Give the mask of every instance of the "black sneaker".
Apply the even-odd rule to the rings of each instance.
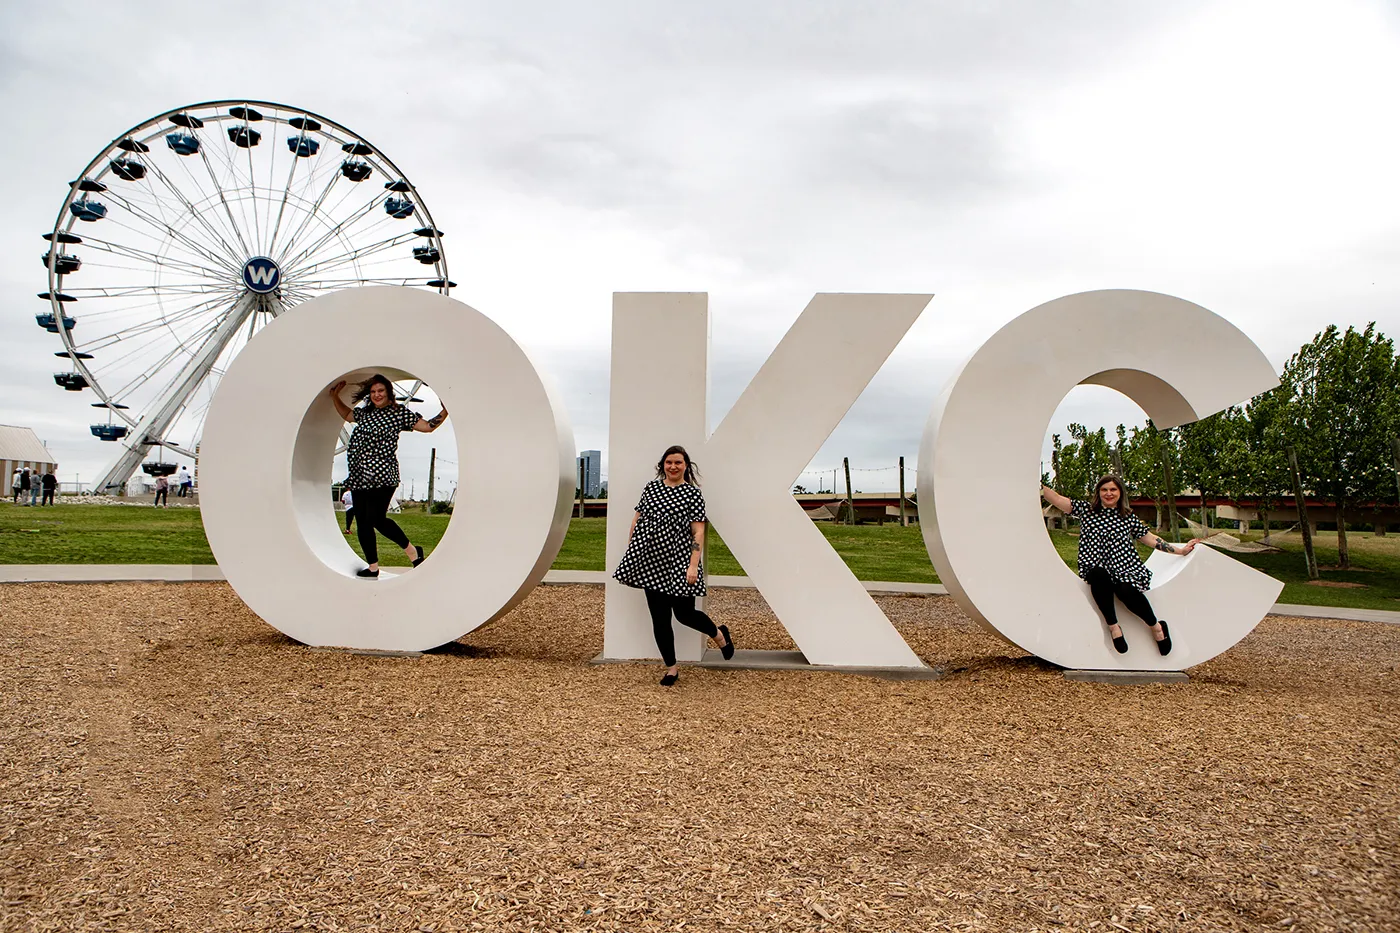
[[[1171,638],[1168,626],[1166,620],[1158,620],[1162,630],[1163,638],[1157,641],[1160,654],[1164,656],[1170,653],[1172,646]]]
[[[725,661],[730,660],[734,657],[735,649],[733,639],[727,626],[722,625],[717,628],[725,636],[726,642],[721,648],[722,656]]]

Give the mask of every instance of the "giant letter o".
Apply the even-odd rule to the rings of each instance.
[[[342,290],[303,304],[271,322],[240,352],[222,379],[206,420],[200,451],[200,488],[203,520],[212,550],[229,583],[250,608],[270,625],[306,644],[388,650],[423,650],[449,642],[507,612],[543,578],[565,538],[574,483],[573,437],[561,406],[520,347],[494,322],[463,303],[429,292],[388,286]],[[460,477],[453,520],[428,560],[410,571],[368,582],[353,575],[363,564],[340,533],[331,498],[333,447],[343,425],[325,390],[338,379],[359,370],[411,373],[431,386],[451,412]]]
[[[940,578],[962,608],[992,631],[1037,656],[1066,667],[1087,669],[1178,670],[1204,661],[1236,644],[1266,615],[1283,584],[1204,546],[1185,559],[1155,552],[1147,562],[1154,574],[1149,597],[1158,615],[1171,623],[1173,651],[1161,657],[1148,630],[1125,610],[1118,611],[1131,651],[1117,654],[1085,584],[1066,568],[1046,535],[1038,502],[1040,452],[1045,430],[1062,398],[1078,383],[1111,386],[1134,400],[1162,428],[1193,421],[1274,387],[1278,376],[1256,345],[1225,319],[1182,299],[1144,291],[1108,290],[1070,295],[1031,309],[999,330],[955,374],[934,405],[921,445],[918,508],[925,543]],[[1058,490],[1066,495],[1083,496],[1085,491]]]

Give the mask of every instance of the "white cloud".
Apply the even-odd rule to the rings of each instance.
[[[564,387],[580,448],[606,448],[609,295],[615,290],[709,290],[714,318],[714,419],[720,418],[814,291],[933,291],[939,296],[820,454],[817,466],[913,459],[931,398],[955,364],[1006,320],[1048,299],[1094,287],[1141,287],[1177,294],[1225,314],[1279,363],[1325,324],[1376,321],[1392,335],[1398,327],[1396,127],[1390,99],[1400,74],[1400,25],[1385,7],[1357,0],[1318,5],[1250,1],[1182,4],[889,4],[862,10],[842,4],[417,4],[387,11],[382,5],[250,4],[238,18],[200,5],[150,4],[139,18],[113,6],[88,9],[82,53],[63,55],[59,85],[49,51],[72,42],[70,10],[8,7],[0,41],[0,98],[10,119],[0,235],[0,285],[8,299],[0,358],[6,376],[0,421],[38,425],[70,473],[94,474],[111,447],[89,439],[87,404],[51,385],[55,340],[32,324],[43,282],[37,258],[68,181],[124,127],[177,104],[236,95],[286,101],[331,115],[384,148],[416,183],[443,229],[458,296],[498,319]],[[1116,425],[1134,406],[1099,390],[1077,390],[1055,417]]]

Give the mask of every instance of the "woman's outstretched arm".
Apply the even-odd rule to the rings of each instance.
[[[354,422],[353,410],[341,400],[339,393],[347,384],[346,380],[341,380],[328,390],[328,394],[332,401],[338,413],[343,420],[347,422]]]
[[[415,423],[413,430],[422,433],[431,433],[443,424],[448,416],[448,412],[444,404],[438,415],[430,419],[421,419]]]
[[[1167,542],[1153,533],[1150,532],[1141,536],[1138,540],[1155,549],[1182,556],[1189,554],[1195,548],[1199,539],[1194,538],[1185,544],[1174,544]]]
[[[1041,490],[1041,496],[1053,506],[1060,511],[1068,515],[1072,511],[1073,504],[1071,500],[1047,486],[1042,485]]]

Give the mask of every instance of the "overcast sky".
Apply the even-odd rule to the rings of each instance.
[[[1214,309],[1254,339],[1277,366],[1324,325],[1377,323],[1391,336],[1400,331],[1400,137],[1400,5],[1375,2],[892,2],[883,4],[714,2],[709,3],[281,3],[112,5],[4,4],[0,9],[0,99],[10,127],[0,182],[2,423],[33,425],[61,463],[61,479],[95,476],[113,450],[88,434],[90,394],[65,393],[52,383],[58,340],[33,324],[45,278],[38,259],[70,181],[114,136],[152,115],[190,102],[238,97],[279,101],[328,115],[382,148],[414,182],[443,230],[457,297],[500,321],[562,389],[580,448],[606,448],[610,299],[614,290],[708,291],[713,319],[712,421],[718,421],[815,291],[935,292],[937,297],[812,464],[869,468],[914,458],[930,403],[954,366],[1006,321],[1041,302],[1084,289],[1127,286],[1171,293]],[[1141,422],[1141,411],[1107,389],[1079,388],[1065,401],[1052,424]],[[405,444],[406,483],[426,477],[426,437]],[[892,488],[889,472],[857,475],[857,487]]]

